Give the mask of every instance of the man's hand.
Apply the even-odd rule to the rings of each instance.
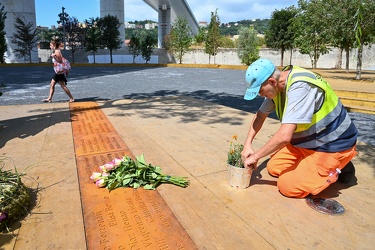
[[[257,170],[257,166],[258,160],[255,156],[255,154],[253,154],[251,155],[245,159],[244,163],[244,167],[247,168],[251,168],[255,170],[256,172]]]
[[[250,168],[256,170],[257,168],[257,164],[258,160],[255,160],[254,162],[254,157],[252,157],[255,153],[251,145],[245,145],[244,148],[241,153],[242,160],[244,163],[244,167],[246,168]]]
[[[245,161],[249,156],[250,158],[250,155],[254,154],[255,151],[253,149],[251,145],[244,145],[244,147],[241,153],[241,157],[243,162],[245,162]]]

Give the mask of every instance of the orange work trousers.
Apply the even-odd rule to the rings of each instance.
[[[322,188],[326,183],[329,171],[333,169],[339,168],[340,170],[346,166],[353,157],[357,154],[355,145],[349,150],[333,153],[321,152],[295,147],[290,144],[288,144],[273,155],[267,164],[267,169],[270,174],[279,178],[277,184],[280,192],[287,197],[303,198],[310,194],[315,195],[322,191]]]

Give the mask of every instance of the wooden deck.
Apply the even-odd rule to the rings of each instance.
[[[250,187],[239,190],[228,186],[226,156],[231,138],[235,133],[243,141],[253,114],[187,97],[162,97],[150,99],[124,100],[112,102],[100,102],[99,105],[133,155],[144,154],[146,161],[162,167],[163,172],[179,176],[188,176],[191,184],[186,189],[171,185],[161,185],[158,190],[181,224],[199,249],[372,249],[375,242],[375,223],[373,213],[375,203],[374,192],[374,147],[358,144],[359,155],[353,160],[356,170],[356,179],[349,185],[336,183],[322,193],[321,197],[332,198],[341,203],[346,209],[343,215],[333,216],[320,213],[310,208],[303,199],[293,199],[282,196],[276,186],[277,179],[270,176],[264,168],[266,159],[261,159],[260,172],[253,174]],[[78,183],[74,160],[74,154],[68,110],[65,104],[54,104],[51,108],[32,106],[28,111],[16,106],[11,109],[0,109],[7,126],[17,125],[18,129],[2,138],[0,153],[12,157],[19,168],[38,159],[37,165],[29,173],[33,179],[28,183],[41,186],[32,211],[21,223],[13,228],[14,238],[6,234],[0,234],[0,249],[82,249],[86,248],[81,206],[79,199]],[[255,147],[260,147],[275,132],[279,125],[278,121],[268,119],[264,128],[255,141]]]
[[[104,104],[103,109],[134,155],[145,153],[146,160],[162,167],[164,171],[177,175],[189,176],[192,185],[185,189],[165,185],[158,189],[175,214],[200,249],[372,249],[375,242],[375,223],[373,212],[375,206],[374,191],[374,148],[363,145],[358,146],[359,154],[353,161],[357,171],[355,179],[348,186],[337,182],[319,196],[327,198],[334,198],[346,208],[344,215],[332,216],[320,213],[307,206],[305,199],[293,199],[282,196],[276,186],[276,179],[270,176],[264,168],[265,164],[259,165],[260,173],[253,174],[250,187],[244,190],[237,190],[228,185],[227,178],[226,155],[232,135],[237,134],[242,142],[247,134],[248,125],[252,118],[251,114],[187,97],[166,97],[158,99],[122,101]],[[255,141],[255,146],[260,147],[275,132],[279,125],[278,121],[268,119],[262,131]]]

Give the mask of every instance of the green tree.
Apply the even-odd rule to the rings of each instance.
[[[201,44],[205,41],[206,37],[206,28],[202,27],[199,27],[198,30],[198,32],[194,37],[196,43]]]
[[[328,45],[331,39],[331,35],[328,28],[327,30],[327,25],[333,25],[327,23],[327,14],[328,4],[320,0],[315,0],[311,1],[305,0],[299,0],[298,2],[299,8],[298,13],[293,20],[292,28],[296,31],[295,44],[299,49],[300,53],[309,55],[311,62],[312,68],[317,68],[317,63],[321,55],[323,55],[329,52]]]
[[[85,38],[84,30],[81,24],[79,23],[77,18],[73,17],[74,18],[70,18],[66,24],[67,44],[67,48],[68,46],[72,56],[72,61],[74,64],[74,56],[76,51],[82,49],[83,47],[84,42]]]
[[[248,65],[255,61],[259,58],[259,48],[258,44],[257,31],[252,28],[241,27],[239,31],[238,46],[238,55],[241,60],[241,63]]]
[[[167,42],[167,46],[169,51],[173,54],[177,56],[176,57],[179,61],[180,65],[182,63],[182,59],[185,53],[188,52],[190,47],[192,43],[192,30],[188,23],[186,17],[182,16],[178,16],[175,21],[175,22],[172,26]]]
[[[1,2],[0,4],[0,63],[5,63],[5,53],[7,50],[7,45],[5,37],[6,33],[5,32],[5,20],[7,16],[7,12],[4,11],[4,6],[1,6]]]
[[[93,55],[94,63],[96,63],[96,61],[95,56],[99,49],[101,45],[101,38],[102,36],[101,31],[98,25],[99,19],[98,17],[94,18],[94,17],[88,19],[84,21],[86,27],[85,30],[85,43],[84,41],[86,53],[87,52],[93,51]]]
[[[146,62],[147,63],[151,58],[151,56],[153,52],[154,47],[157,45],[157,39],[155,39],[155,37],[148,33],[144,33],[146,34],[141,37],[141,51],[142,57]]]
[[[238,46],[235,46],[235,43],[230,37],[226,36],[222,36],[221,35],[220,40],[221,47],[226,48],[235,48]]]
[[[223,36],[233,36],[238,35],[239,28],[245,25],[240,25],[237,23],[231,23],[233,22],[226,24],[222,23],[220,26],[220,34]],[[248,25],[247,25],[245,26],[250,26]]]
[[[113,50],[116,50],[120,48],[123,41],[119,38],[120,34],[119,30],[120,24],[120,22],[116,16],[107,15],[104,17],[99,19],[98,25],[100,28],[102,35],[102,40],[101,38],[102,46],[103,47],[109,49],[110,53],[110,63],[113,63]]]
[[[334,47],[339,48],[339,53],[335,68],[342,68],[342,52],[345,51],[346,55],[346,66],[345,66],[347,73],[349,70],[349,66],[350,52],[355,45],[355,38],[353,28],[355,24],[355,19],[353,18],[357,9],[355,2],[357,0],[324,0],[327,4],[328,9],[326,11],[326,20],[328,25],[326,27],[331,35],[331,43]],[[334,24],[336,25],[329,25]]]
[[[287,8],[279,10],[276,10],[272,13],[268,28],[266,32],[265,38],[266,44],[269,48],[281,50],[281,60],[280,65],[283,66],[284,56],[284,52],[288,49],[293,49],[294,36],[295,34],[293,30],[290,25],[294,17],[298,13],[294,6],[292,6]]]
[[[158,37],[158,29],[152,29],[134,28],[126,28],[125,34],[127,39],[132,37],[135,36],[139,37],[139,38],[145,34],[149,34],[155,38],[157,41]]]
[[[355,35],[357,43],[358,52],[357,53],[357,70],[356,79],[359,80],[361,79],[362,64],[363,50],[363,46],[369,44],[374,41],[375,35],[375,2],[372,0],[356,0],[357,11],[355,15],[356,21],[354,31],[355,29]]]
[[[16,32],[17,33],[13,33],[12,42],[12,43],[16,45],[17,47],[14,51],[16,55],[19,59],[23,57],[26,61],[28,59],[31,64],[32,61],[31,54],[34,49],[35,47],[36,49],[37,39],[37,29],[34,28],[34,24],[32,22],[26,23],[27,22],[21,19],[22,18],[17,17],[14,25]]]
[[[43,29],[39,26],[37,27],[38,33],[37,39],[39,43],[40,49],[50,49],[50,43],[55,37],[59,37],[60,36],[60,32],[56,29]]]
[[[214,56],[214,63],[215,65],[216,54],[217,56],[219,45],[220,47],[220,36],[221,38],[219,26],[220,26],[220,21],[219,17],[217,13],[217,9],[216,8],[215,12],[211,12],[211,19],[208,28],[205,44],[205,53],[209,54],[209,58],[211,58],[211,56]]]
[[[128,50],[130,54],[131,54],[133,59],[133,63],[135,63],[135,59],[142,51],[140,39],[138,36],[134,35],[131,38],[128,46]]]
[[[259,34],[265,34],[265,32],[268,28],[269,24],[269,19],[265,19],[259,20],[261,19],[256,19],[254,20],[244,20],[233,22],[226,23],[222,23],[220,26],[220,33],[222,36],[226,36],[230,35],[231,36],[238,35],[239,33],[239,29],[242,27],[252,27],[256,30],[257,30]]]

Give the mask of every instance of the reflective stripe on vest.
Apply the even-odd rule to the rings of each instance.
[[[312,149],[316,149],[334,141],[340,138],[348,129],[352,130],[354,141],[350,138],[347,141],[350,146],[353,146],[355,142],[357,132],[343,105],[332,89],[329,84],[320,77],[311,72],[296,66],[285,67],[283,71],[290,69],[291,70],[288,76],[286,86],[286,93],[291,85],[296,82],[305,82],[316,86],[323,90],[324,94],[324,101],[320,108],[314,113],[310,124],[298,124],[291,141],[292,144],[298,147]],[[281,121],[285,111],[288,100],[284,93],[279,93],[274,100],[276,113]],[[345,145],[344,147],[350,147]]]

